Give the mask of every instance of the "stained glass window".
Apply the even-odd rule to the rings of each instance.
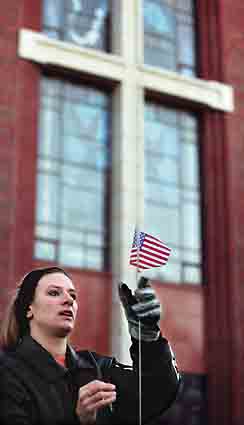
[[[110,96],[99,90],[85,86],[80,86],[67,82],[51,78],[43,77],[41,83],[41,104],[39,130],[39,144],[37,194],[35,258],[56,261],[63,265],[104,270],[104,253],[106,248],[105,221],[106,214],[107,178],[110,167],[109,153],[110,105]]]
[[[72,0],[68,1],[62,0],[43,0],[43,30],[49,37],[73,43],[82,47],[94,48],[100,50],[109,51],[109,4],[108,0]]]
[[[197,117],[193,114],[172,109],[148,102],[145,109],[145,227],[147,231],[162,240],[172,248],[171,260],[164,268],[154,269],[147,273],[154,277],[173,282],[201,283],[201,238],[200,205],[198,125]]]
[[[144,0],[144,60],[145,64],[162,68],[178,72],[185,75],[192,76],[196,74],[195,34],[194,0]]]

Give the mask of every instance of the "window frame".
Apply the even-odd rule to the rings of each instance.
[[[111,30],[114,35],[112,53],[106,53],[86,48],[77,47],[72,44],[51,39],[40,32],[41,24],[40,2],[34,6],[29,0],[25,0],[26,11],[29,7],[29,15],[24,14],[27,19],[23,20],[18,33],[18,56],[26,69],[31,69],[35,75],[35,81],[37,85],[42,70],[51,69],[74,76],[80,74],[85,80],[98,82],[103,86],[113,88],[113,98],[114,110],[117,114],[121,111],[121,117],[113,119],[113,138],[122,140],[122,147],[115,146],[112,175],[117,166],[122,152],[124,161],[129,159],[131,163],[134,157],[137,169],[134,173],[131,165],[128,174],[121,162],[116,173],[112,191],[112,208],[111,217],[116,216],[109,228],[112,234],[112,252],[111,256],[112,270],[125,270],[131,241],[128,237],[123,236],[130,230],[132,235],[132,221],[143,224],[143,167],[139,165],[143,159],[143,153],[140,144],[144,138],[143,124],[140,117],[143,113],[143,101],[145,93],[151,93],[162,101],[188,106],[199,111],[213,111],[232,112],[234,107],[233,96],[233,88],[218,81],[183,76],[172,71],[167,71],[145,65],[143,61],[143,47],[142,43],[143,23],[141,10],[142,0],[138,2],[132,2],[128,0],[117,0],[116,7],[112,8],[112,19],[114,23]],[[115,191],[121,187],[125,173],[129,179],[132,175],[140,185],[137,194],[136,203],[132,202],[132,193],[122,194],[119,200],[121,205],[117,206],[118,196]],[[129,92],[135,95],[135,100],[130,107],[130,111],[136,111],[133,117],[139,118],[139,124],[137,129],[132,129],[132,124],[125,132],[126,122],[130,112],[125,112]],[[32,110],[33,126],[33,134],[37,133],[36,116],[38,109],[38,91],[35,86],[34,100],[36,108]],[[124,149],[127,143],[127,138],[136,140],[136,145],[131,153],[131,159],[124,153]],[[126,29],[132,41],[128,47],[128,39],[122,36]],[[128,220],[123,216],[127,206],[130,210]],[[119,255],[114,255],[116,248]],[[36,157],[32,156],[34,165]]]

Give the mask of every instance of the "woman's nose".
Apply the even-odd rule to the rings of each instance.
[[[69,293],[66,293],[65,296],[65,301],[63,302],[70,304],[68,305],[73,305],[74,299]]]

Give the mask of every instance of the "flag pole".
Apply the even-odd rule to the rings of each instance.
[[[147,233],[138,231],[136,226],[130,257],[130,264],[136,267],[136,282],[138,282],[138,277],[141,270],[145,269],[149,269],[155,267],[159,267],[166,264],[169,256],[171,252],[171,248],[165,245],[162,241],[155,237]],[[139,318],[138,329],[138,363],[139,369],[138,374],[139,396],[139,425],[142,425],[142,353],[141,330],[141,322]]]
[[[139,373],[138,377],[139,381],[139,425],[143,424],[142,423],[142,363],[141,342],[141,323],[139,319]]]
[[[139,366],[138,375],[139,397],[139,425],[142,425],[142,363],[141,342],[141,322],[139,318],[139,325],[138,323],[139,329],[139,341],[138,346],[139,344],[139,351],[138,355],[139,357],[139,361],[138,368]],[[138,282],[140,270],[139,263],[139,255],[140,234],[137,228],[136,229],[136,243],[137,247],[136,276],[136,285]]]

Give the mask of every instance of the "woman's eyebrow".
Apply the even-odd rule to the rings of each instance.
[[[59,289],[66,289],[62,286],[57,285],[55,284],[50,284],[48,287],[48,289],[52,288]],[[70,292],[76,293],[76,290],[73,288],[69,288],[68,290],[67,288],[68,292]]]
[[[69,292],[76,293],[76,290],[72,288],[68,289]]]

